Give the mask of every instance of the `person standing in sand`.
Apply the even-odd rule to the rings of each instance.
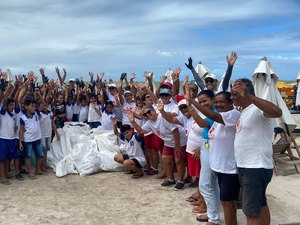
[[[266,189],[272,177],[273,171],[273,153],[272,146],[274,123],[273,118],[281,117],[282,111],[279,107],[270,102],[255,96],[253,84],[250,80],[244,78],[234,82],[232,90],[232,100],[235,105],[241,107],[241,115],[236,127],[236,134],[234,144],[235,157],[237,164],[240,182],[243,192],[243,211],[247,218],[247,225],[258,225],[260,224],[269,225],[271,219],[266,197]]]

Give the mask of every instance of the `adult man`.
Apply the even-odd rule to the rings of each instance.
[[[268,184],[271,180],[273,169],[272,146],[274,122],[272,118],[276,118],[281,116],[282,112],[280,108],[270,102],[255,96],[252,82],[247,79],[242,79],[235,81],[232,90],[232,99],[234,104],[242,108],[240,119],[237,123],[236,130],[236,135],[234,145],[235,157],[237,164],[239,177],[243,192],[243,211],[247,218],[247,225],[255,225],[262,224],[266,225],[270,224],[270,213],[267,205],[267,201],[265,192]]]

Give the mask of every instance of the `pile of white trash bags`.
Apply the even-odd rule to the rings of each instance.
[[[118,171],[123,170],[123,166],[114,161],[114,155],[124,150],[124,145],[118,146],[118,139],[112,131],[103,131],[99,128],[91,130],[88,125],[81,123],[66,123],[63,129],[58,129],[60,136],[60,141],[54,138],[52,144],[51,149],[48,153],[48,165],[52,167],[58,178],[70,174],[79,174],[81,177],[102,171]]]

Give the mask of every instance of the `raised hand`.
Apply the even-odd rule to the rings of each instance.
[[[191,57],[189,57],[188,60],[188,64],[185,63],[186,67],[191,70],[194,69],[193,64],[192,65],[193,61]]]
[[[164,109],[164,105],[161,100],[158,100],[156,103],[157,108],[160,112],[161,111]]]
[[[190,76],[186,75],[184,81],[183,80],[183,85],[184,85],[189,82],[189,77]]]
[[[234,51],[232,52],[230,57],[226,56],[226,58],[228,65],[234,65],[234,64],[238,57],[237,58],[237,53]]]
[[[63,68],[64,76],[65,78],[67,76],[67,72],[65,68]]]
[[[135,121],[135,119],[133,113],[134,112],[128,111],[127,114],[128,119],[131,123]]]
[[[234,94],[237,94],[244,98],[245,97],[247,96],[246,86],[245,83],[244,83],[241,81],[235,81],[233,85],[232,91],[233,89]]]
[[[133,72],[132,74],[131,72],[130,79],[133,80],[136,78],[136,74]]]
[[[181,72],[181,68],[179,67],[177,67],[174,71],[171,76],[172,76],[173,81],[175,81],[179,80],[179,76]]]
[[[104,72],[101,72],[98,77],[98,80],[102,80],[105,74]]]
[[[167,78],[167,76],[162,76],[160,79],[160,84],[164,83],[164,82]]]
[[[60,74],[60,71],[57,65],[55,68],[56,73],[59,74]]]
[[[191,99],[190,92],[190,87],[188,82],[184,84],[185,89],[185,93],[184,98],[188,101],[192,100]]]
[[[120,79],[117,83],[117,88],[122,88],[122,81]]]
[[[44,73],[44,68],[40,68],[39,71],[42,76],[46,75]]]
[[[92,78],[94,75],[94,73],[90,71],[89,74],[90,77]]]

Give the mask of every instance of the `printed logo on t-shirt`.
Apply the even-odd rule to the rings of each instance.
[[[239,120],[238,119],[236,126],[236,131],[237,133],[241,131],[242,127],[241,121]]]
[[[134,141],[130,141],[130,146],[134,146]]]
[[[214,139],[215,130],[216,128],[216,124],[214,124],[211,128],[208,133],[208,135],[211,141],[212,140]]]

